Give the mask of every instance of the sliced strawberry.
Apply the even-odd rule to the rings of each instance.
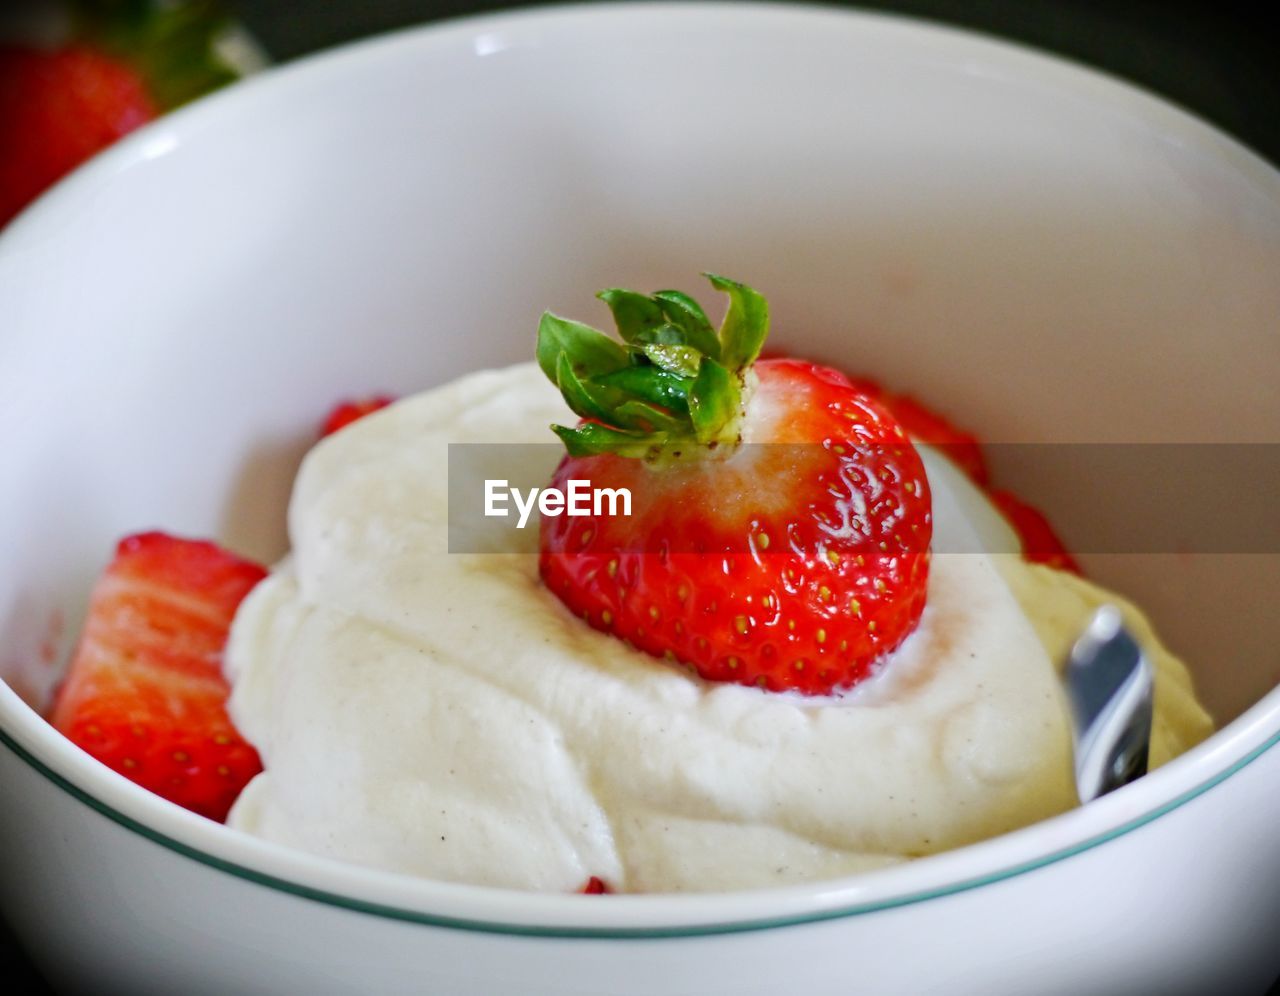
[[[221,671],[223,649],[236,608],[252,587],[266,574],[263,568],[207,542],[178,539],[158,532],[129,536],[118,544],[116,556],[95,587],[81,641],[52,711],[51,724],[95,758],[147,789],[210,819],[222,820],[246,783],[262,769],[257,753],[235,730],[225,710],[229,687]]]
[[[390,405],[396,398],[386,395],[379,395],[360,400],[344,401],[333,408],[322,425],[320,432],[322,438],[335,433],[363,417]]]
[[[596,876],[591,876],[583,886],[578,891],[582,894],[608,894],[610,890],[604,881]]]
[[[648,653],[685,663],[706,679],[821,694],[859,682],[915,628],[924,606],[931,534],[931,496],[920,456],[889,412],[836,371],[797,360],[755,360],[769,324],[766,302],[756,291],[713,277],[713,284],[730,295],[730,309],[718,336],[695,301],[673,291],[647,297],[619,289],[605,292],[626,346],[580,324],[546,315],[539,332],[538,361],[583,421],[575,428],[554,427],[570,451],[553,476],[553,486],[567,493],[573,480],[632,494],[632,513],[543,516],[540,568],[547,587],[577,615]]]
[[[1027,560],[1082,575],[1081,568],[1041,511],[1006,490],[994,489],[989,492],[989,497],[1006,517],[1021,540],[1024,555]]]
[[[139,76],[131,67],[83,45],[51,52],[18,46],[0,46],[0,227],[40,193],[90,156],[155,117],[158,112]]]

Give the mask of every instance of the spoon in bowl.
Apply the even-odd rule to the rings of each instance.
[[[1141,647],[1125,627],[1119,609],[1106,604],[1096,611],[1070,651],[1064,678],[1072,715],[1077,789],[1081,803],[1087,803],[1142,776],[1147,771],[1153,708],[1153,670]]]

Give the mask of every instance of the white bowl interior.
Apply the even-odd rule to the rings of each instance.
[[[1280,413],[1280,181],[1257,160],[1180,113],[1099,77],[998,45],[883,19],[765,9],[728,23],[715,9],[683,11],[677,31],[651,7],[592,22],[577,14],[462,24],[427,35],[410,34],[253,81],[147,129],[56,190],[0,239],[0,566],[0,676],[39,703],[68,653],[89,584],[119,535],[149,527],[216,537],[266,560],[285,550],[283,515],[293,471],[326,407],[341,396],[424,389],[468,370],[530,358],[537,315],[547,307],[599,322],[608,317],[591,295],[604,285],[700,289],[700,270],[744,278],[771,296],[777,343],[914,392],[994,441],[1277,441]],[[1279,557],[1169,554],[1089,557],[1090,572],[1140,601],[1191,667],[1219,719],[1235,716],[1277,683]],[[1095,514],[1142,523],[1145,496],[1107,494],[1104,482],[1081,480],[1051,493],[1028,493],[1065,524]]]

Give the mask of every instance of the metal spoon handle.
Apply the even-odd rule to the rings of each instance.
[[[1077,793],[1084,804],[1134,780],[1147,772],[1153,709],[1153,672],[1147,657],[1124,625],[1119,610],[1109,604],[1098,609],[1070,652],[1065,679],[1073,720]]]

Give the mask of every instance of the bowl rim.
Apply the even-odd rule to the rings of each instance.
[[[1058,816],[985,841],[865,874],[780,887],[720,893],[614,895],[603,901],[588,895],[537,893],[437,881],[321,857],[268,841],[193,814],[128,781],[69,742],[0,680],[0,746],[38,775],[97,815],[170,852],[243,881],[326,906],[416,925],[511,936],[619,940],[701,937],[776,929],[870,914],[958,895],[1025,875],[1085,853],[1143,827],[1200,798],[1280,745],[1280,687],[1203,743],[1118,792]]]
[[[0,746],[42,778],[100,816],[178,855],[254,884],[342,909],[416,924],[497,934],[614,940],[702,936],[769,929],[863,915],[969,891],[1016,877],[1079,855],[1159,819],[1210,791],[1280,743],[1280,687],[1273,690],[1206,741],[1118,793],[1009,834],[864,875],[729,893],[610,896],[608,902],[580,895],[552,895],[434,881],[310,855],[209,821],[153,795],[97,762],[59,734],[0,679]],[[1163,99],[1092,68],[978,33],[896,15],[813,6],[768,3],[730,4],[619,3],[553,7],[492,13],[411,27],[313,55],[246,81],[147,126],[76,171],[10,224],[0,239],[0,258],[40,232],[41,219],[137,162],[156,158],[180,144],[182,133],[202,129],[210,118],[277,89],[302,86],[327,74],[338,76],[410,52],[425,58],[431,50],[473,45],[479,35],[591,30],[593,23],[659,17],[712,26],[726,19],[805,31],[868,31],[1007,73],[1021,82],[1060,89],[1126,112],[1167,138],[1194,146],[1280,202],[1280,175],[1266,161],[1221,132]]]

